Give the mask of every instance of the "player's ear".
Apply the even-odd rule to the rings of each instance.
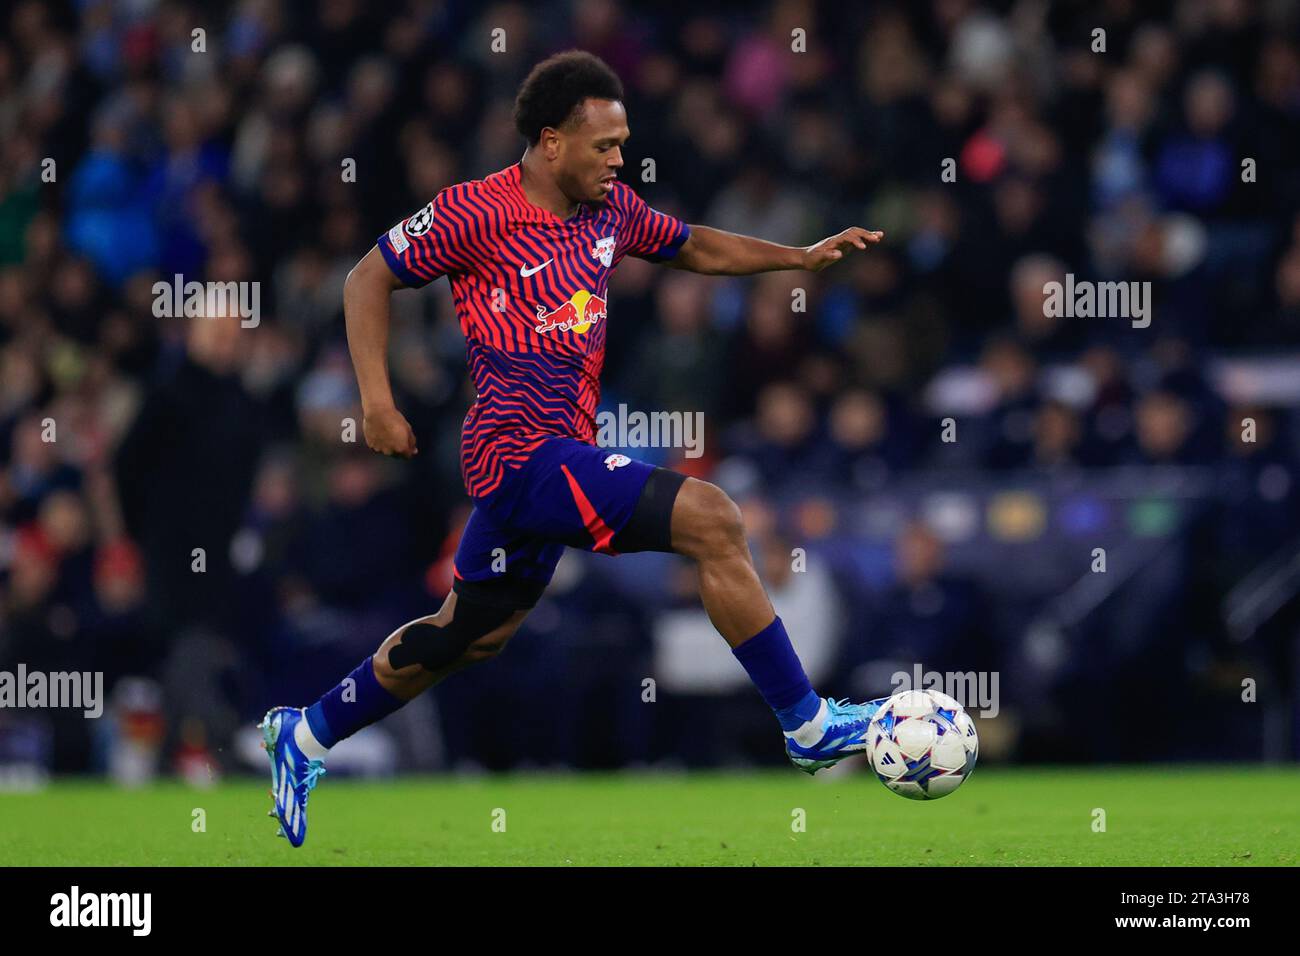
[[[542,151],[542,155],[548,160],[553,160],[557,158],[560,148],[560,135],[556,129],[549,127],[544,127],[541,132],[539,142]]]

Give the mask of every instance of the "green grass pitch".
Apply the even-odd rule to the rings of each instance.
[[[96,782],[58,781],[39,793],[0,795],[0,863],[7,865],[221,866],[226,865],[761,865],[1130,865],[1293,866],[1300,863],[1300,769],[1233,766],[1065,770],[982,768],[953,796],[927,803],[910,802],[886,791],[860,768],[825,781],[792,770],[752,773],[448,776],[361,783],[326,777],[312,798],[308,842],[296,851],[276,836],[265,779],[238,778],[204,791],[169,782],[130,792]],[[195,809],[204,810],[206,832],[194,832]],[[1105,811],[1105,832],[1094,831],[1095,809]]]

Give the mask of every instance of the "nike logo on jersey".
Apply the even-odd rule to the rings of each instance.
[[[519,273],[521,277],[528,277],[540,271],[553,262],[553,258],[552,258],[535,267],[528,267],[524,266],[520,268]]]

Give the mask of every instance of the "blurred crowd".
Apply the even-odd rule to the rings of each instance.
[[[341,319],[343,279],[378,235],[450,184],[500,170],[523,153],[510,117],[514,91],[536,60],[574,46],[600,54],[624,79],[631,132],[623,177],[651,204],[694,223],[804,245],[852,224],[886,231],[885,243],[825,272],[721,280],[625,260],[612,280],[604,404],[704,413],[705,456],[631,450],[725,485],[747,503],[760,567],[815,619],[831,581],[791,583],[784,559],[809,525],[782,519],[783,503],[807,490],[852,503],[921,472],[1064,475],[1113,466],[1199,466],[1238,476],[1239,501],[1189,547],[1213,567],[1180,575],[1223,591],[1300,533],[1293,483],[1300,438],[1289,402],[1242,399],[1210,374],[1215,358],[1248,353],[1300,364],[1300,14],[1297,3],[1241,0],[812,3],[790,0],[685,6],[609,1],[502,3],[245,0],[233,4],[19,0],[0,10],[0,665],[151,677],[171,717],[165,749],[214,752],[270,703],[310,701],[401,622],[439,606],[467,505],[458,470],[459,427],[473,393],[446,282],[394,296],[392,373],[399,404],[417,432],[421,456],[401,464],[370,455],[345,429],[361,417]],[[489,729],[534,688],[564,680],[577,689],[530,760],[601,765],[653,758],[674,737],[641,709],[640,680],[673,640],[655,614],[687,601],[682,566],[640,558],[665,589],[643,591],[580,560],[501,660],[438,691],[447,759],[513,766],[519,755]],[[836,625],[822,676],[839,680],[873,656],[909,657],[926,635],[988,667],[993,598],[967,579],[933,592],[945,573],[942,541],[918,524],[898,536],[896,562],[879,594]],[[1150,327],[1115,318],[1052,318],[1043,307],[1044,284],[1066,278],[1151,283]],[[188,279],[261,283],[259,322],[156,317],[153,284]],[[73,722],[54,734],[58,769],[95,766],[95,740]],[[605,741],[590,739],[588,713],[618,714]],[[751,690],[726,712],[767,720]]]

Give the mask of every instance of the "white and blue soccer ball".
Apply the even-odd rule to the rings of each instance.
[[[974,770],[978,753],[978,738],[973,720],[955,699],[938,691],[927,689],[898,692],[889,698],[876,713],[868,727],[867,753],[874,771],[883,784],[895,793],[916,800],[936,799],[952,793]]]

